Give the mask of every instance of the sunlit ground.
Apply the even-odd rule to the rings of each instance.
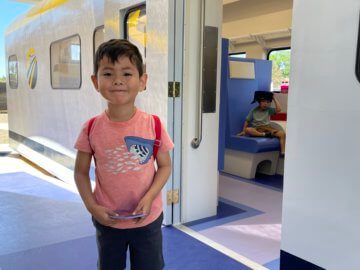
[[[8,130],[8,117],[7,113],[4,113],[0,112],[0,144],[7,144],[9,143]]]
[[[253,236],[270,240],[279,241],[281,240],[281,224],[251,224],[249,225],[224,225],[220,227],[224,229],[225,230],[227,230],[246,235],[251,236]]]
[[[10,149],[8,145],[9,141],[8,132],[8,114],[0,111],[0,162],[1,166],[0,175],[6,173],[25,172],[30,174],[68,190],[77,193],[75,185],[70,185],[63,182],[53,177],[47,172],[28,160],[24,158],[17,153]]]

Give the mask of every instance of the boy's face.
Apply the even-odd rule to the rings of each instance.
[[[99,65],[98,73],[91,76],[94,86],[99,93],[107,100],[109,104],[116,105],[133,105],[138,92],[144,90],[146,85],[147,77],[145,73],[140,77],[136,66],[131,62],[129,58],[125,56],[121,57],[114,63],[106,56],[100,60]]]
[[[270,107],[271,103],[270,101],[266,100],[261,100],[260,99],[259,104],[260,109],[264,110]]]

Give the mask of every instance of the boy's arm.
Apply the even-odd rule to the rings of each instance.
[[[133,214],[141,213],[148,214],[150,213],[151,207],[153,201],[159,193],[167,181],[170,175],[171,171],[171,160],[169,152],[161,152],[159,151],[157,155],[156,162],[157,160],[158,169],[154,176],[154,180],[150,188],[144,196],[140,201],[138,205],[134,211]],[[139,222],[142,222],[146,217],[139,219]]]
[[[275,109],[276,113],[282,112],[281,111],[281,106],[277,99],[274,97],[273,96],[273,100],[275,104]]]
[[[251,109],[245,119],[242,131],[237,135],[242,136],[246,134],[246,129],[251,121],[252,121],[253,117],[253,113],[254,109],[252,109],[252,111]]]
[[[78,151],[77,154],[75,164],[75,169],[74,176],[76,185],[82,199],[88,211],[91,212],[91,210],[96,203],[93,196],[92,192],[90,179],[89,177],[89,173],[92,155],[89,153]]]
[[[97,221],[104,225],[111,225],[116,223],[116,221],[110,218],[109,215],[116,215],[116,213],[111,210],[101,206],[97,204],[93,196],[90,179],[89,176],[89,172],[92,156],[91,154],[86,152],[78,151],[76,156],[74,176],[75,181],[77,188],[84,203],[87,209],[94,217]]]
[[[248,126],[249,122],[246,120],[245,119],[242,131],[238,134],[238,135],[242,136],[246,134],[246,132],[245,131]]]

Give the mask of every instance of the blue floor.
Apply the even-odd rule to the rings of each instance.
[[[217,215],[210,217],[183,224],[188,227],[192,227],[199,224],[208,222],[216,220],[235,215],[246,212],[244,211],[246,210],[241,209],[221,201],[218,202],[217,211]]]
[[[279,270],[280,268],[280,258],[276,259],[264,265],[264,266],[270,270]]]
[[[9,270],[37,269],[46,270],[62,270],[66,269],[87,270],[96,269],[97,254],[95,236],[95,231],[91,223],[90,216],[84,207],[78,195],[31,175],[20,172],[21,173],[0,174],[0,270]],[[189,269],[194,270],[251,269],[180,231],[172,227],[163,227],[164,245],[165,269],[177,270]],[[242,214],[241,210],[225,206],[226,215],[233,213]]]
[[[22,172],[12,173],[0,174],[0,192],[10,192],[15,194],[28,195],[32,195],[38,197],[63,201],[68,201],[81,202],[79,195],[69,191],[60,188],[51,183],[47,182],[32,175]]]
[[[164,243],[165,269],[178,270],[196,270],[194,269],[203,270],[246,270],[251,269],[230,258],[210,247],[182,232],[172,227],[163,227]]]
[[[283,189],[283,176],[281,175],[275,174],[277,175],[268,175],[257,173],[254,180],[256,183],[265,185],[278,189],[282,191]]]
[[[231,222],[264,213],[256,209],[231,201],[224,198],[219,198],[217,211],[217,215],[211,217],[198,220],[182,224],[188,227],[195,231],[199,231],[207,229],[215,226],[219,226]]]
[[[83,205],[78,195],[66,190],[64,190],[50,183],[28,174],[24,173],[0,174],[0,255],[21,251],[25,249],[30,249],[86,236],[93,235],[95,231],[92,225],[83,220],[90,220],[90,216]]]

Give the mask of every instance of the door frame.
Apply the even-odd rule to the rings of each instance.
[[[179,224],[181,221],[181,173],[182,125],[182,112],[183,58],[184,15],[184,0],[169,0],[169,17],[168,22],[169,26],[168,37],[168,77],[169,87],[172,88],[174,81],[178,86],[179,92],[179,96],[175,96],[171,94],[169,88],[168,104],[168,122],[167,124],[168,132],[175,145],[174,149],[171,153],[172,165],[172,170],[171,175],[164,189],[163,195],[164,203],[164,219],[163,223],[166,225],[175,224]],[[167,193],[170,191],[177,191],[178,202],[169,204],[167,202]]]

